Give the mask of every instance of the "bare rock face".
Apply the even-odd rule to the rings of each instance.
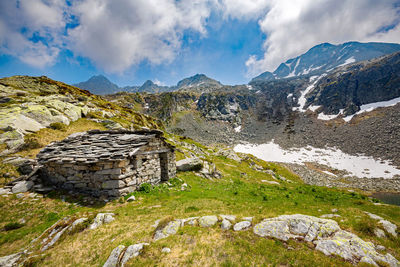
[[[112,251],[109,257],[103,266],[104,267],[115,267],[118,265],[120,256],[123,252],[125,248],[125,246],[123,245],[119,245]]]
[[[7,256],[1,257],[0,258],[0,266],[5,267],[11,267],[16,266],[19,259],[21,258],[22,254],[23,253],[15,253],[17,254],[12,254]]]

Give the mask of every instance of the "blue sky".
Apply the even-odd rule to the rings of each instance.
[[[348,41],[367,41],[400,42],[400,6],[398,0],[377,1],[373,0],[245,0],[202,0],[188,1],[166,0],[82,0],[76,1],[54,0],[35,0],[27,1],[0,1],[0,77],[15,75],[42,75],[71,84],[86,80],[94,75],[103,74],[119,86],[138,85],[149,79],[165,85],[173,85],[183,78],[199,73],[203,73],[226,84],[244,84],[263,71],[273,71],[279,63],[305,52],[313,46],[323,42],[340,43]]]

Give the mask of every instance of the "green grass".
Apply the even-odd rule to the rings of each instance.
[[[399,225],[400,219],[400,207],[387,205],[377,207],[365,195],[345,190],[307,185],[302,182],[299,177],[279,164],[267,163],[250,156],[239,162],[212,154],[204,157],[215,164],[224,177],[220,179],[207,180],[191,172],[178,173],[177,177],[169,181],[171,185],[163,184],[156,186],[143,184],[140,191],[134,192],[137,201],[125,202],[128,196],[105,204],[84,205],[85,198],[81,196],[74,198],[62,192],[54,192],[46,198],[34,200],[27,196],[23,199],[0,197],[0,208],[2,212],[0,219],[0,229],[23,218],[27,221],[21,228],[0,232],[0,256],[17,252],[59,219],[68,216],[93,218],[97,212],[114,212],[116,220],[93,231],[84,231],[67,236],[31,263],[42,266],[101,266],[115,247],[121,244],[126,246],[141,242],[150,242],[150,246],[145,248],[142,255],[129,261],[130,266],[262,266],[268,265],[311,266],[352,266],[338,257],[327,257],[304,243],[291,240],[287,243],[276,240],[257,237],[251,230],[242,232],[223,231],[217,226],[205,229],[200,227],[186,226],[180,229],[176,235],[151,243],[155,228],[151,227],[156,220],[161,220],[161,225],[167,223],[173,219],[207,215],[232,214],[241,217],[254,216],[253,225],[265,218],[297,213],[315,216],[331,213],[333,208],[337,208],[341,218],[334,218],[343,229],[353,232],[362,238],[385,246],[393,256],[400,259],[400,238],[379,239],[371,233],[377,223],[369,218],[364,211],[377,214]],[[276,180],[265,170],[272,170],[279,176],[293,181],[288,183],[278,179],[279,185],[265,184],[262,180]],[[211,149],[200,145],[191,139],[182,138],[181,141],[190,143],[210,152]],[[170,254],[161,254],[162,247],[168,247],[172,250]],[[262,167],[264,171],[258,171],[252,168],[255,164]],[[188,183],[188,190],[181,191],[182,183]],[[63,202],[61,195],[67,196]],[[78,201],[82,206],[74,205]]]

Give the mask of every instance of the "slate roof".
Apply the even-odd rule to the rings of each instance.
[[[125,130],[109,131],[92,130],[87,132],[73,134],[62,141],[52,143],[41,150],[37,156],[39,164],[46,162],[55,161],[58,163],[78,162],[76,163],[92,163],[108,161],[118,161],[133,155],[142,147],[147,145],[151,138],[158,137],[164,140],[166,139],[162,137],[162,132],[157,130],[151,130],[129,131]],[[173,146],[168,144],[169,148],[173,149]]]

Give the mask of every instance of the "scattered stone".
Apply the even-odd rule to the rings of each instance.
[[[21,182],[17,182],[12,188],[12,193],[21,193],[29,191],[33,186],[35,184],[31,181],[19,181]]]
[[[338,211],[339,210],[335,208],[331,210],[333,214],[334,213],[337,213]]]
[[[322,218],[328,218],[341,217],[340,215],[336,214],[326,214],[319,216]]]
[[[127,248],[121,260],[120,265],[122,267],[126,264],[128,260],[134,257],[137,257],[143,249],[144,247],[150,245],[147,243],[139,243],[130,246]]]
[[[135,196],[134,195],[130,196],[127,200],[127,202],[132,202],[136,200]]]
[[[241,221],[243,222],[236,223],[233,228],[234,231],[239,231],[248,229],[251,225],[251,222],[249,221]]]
[[[118,266],[120,256],[125,248],[125,246],[123,245],[119,245],[112,251],[109,257],[103,266],[104,267],[117,267],[117,264]]]
[[[18,261],[21,257],[23,253],[19,252],[20,253],[13,254],[6,256],[0,257],[0,266],[3,267],[12,267],[16,266]]]
[[[15,196],[19,199],[24,197],[24,193],[19,193]]]
[[[4,188],[0,188],[0,195],[6,195],[11,193],[12,192],[8,189]]]
[[[225,230],[229,230],[231,228],[232,224],[229,220],[225,219],[223,219],[221,225],[221,229]]]
[[[202,227],[210,227],[215,225],[218,221],[218,217],[216,216],[202,216],[204,217],[200,217],[199,221],[199,225]]]
[[[386,248],[385,247],[381,245],[377,245],[376,248],[376,250],[380,251],[384,251]]]
[[[367,212],[365,212],[371,219],[378,220],[385,220],[383,218],[377,215]]]
[[[397,232],[396,234],[397,227],[396,225],[386,220],[381,220],[380,219],[379,224],[381,224],[386,231],[394,237],[397,237]]]
[[[158,219],[158,221],[157,219],[151,227],[156,228],[157,228],[160,221],[160,219]]]
[[[183,227],[186,223],[193,226],[197,224],[197,219],[200,217],[190,217],[188,218],[183,219],[179,220],[181,221],[181,227]]]
[[[235,222],[236,218],[236,216],[234,215],[218,215],[223,219],[224,221],[224,219],[229,221],[231,222]]]
[[[170,253],[171,251],[171,249],[167,247],[165,247],[162,249],[162,253]]]
[[[187,158],[176,162],[176,169],[179,171],[198,171],[202,169],[203,165],[202,161],[198,158]]]
[[[275,185],[280,185],[280,183],[275,181],[263,180],[261,180],[261,182],[270,184]]]
[[[26,222],[25,218],[22,218],[18,220],[18,223],[23,224],[27,223]]]
[[[111,222],[115,220],[116,219],[112,216],[116,215],[113,213],[98,213],[93,222],[89,227],[90,230],[96,229],[97,228],[103,224],[106,224]]]
[[[374,233],[377,237],[381,238],[385,238],[386,237],[385,233],[382,229],[378,228],[376,228],[374,229]]]
[[[163,228],[156,231],[153,238],[155,242],[156,241],[167,237],[170,235],[176,234],[181,225],[181,221],[180,220],[177,220],[169,222],[164,228]]]
[[[243,220],[251,222],[253,221],[253,217],[243,217]]]
[[[181,191],[185,191],[187,189],[188,185],[185,183],[184,182],[181,186]]]

